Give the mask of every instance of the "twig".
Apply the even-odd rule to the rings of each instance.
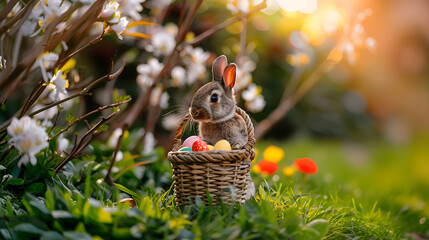
[[[113,186],[114,180],[111,175],[111,171],[116,161],[117,154],[122,144],[123,137],[125,132],[126,131],[128,126],[127,125],[123,125],[122,128],[122,132],[118,139],[115,150],[114,151],[112,159],[109,166],[108,171],[105,178],[105,182],[109,184],[111,186]]]
[[[96,109],[81,116],[74,121],[70,123],[64,128],[48,139],[48,141],[50,141],[58,136],[62,133],[66,131],[78,122],[91,115],[102,111],[106,109],[115,107],[131,101],[131,98],[129,99],[115,103],[103,106]]]
[[[114,178],[114,180],[116,180],[126,172],[131,169],[135,167],[149,164],[155,162],[153,161],[141,161],[143,162],[138,162],[134,164],[128,166],[121,170]]]
[[[186,0],[183,0],[182,3],[180,11],[180,14],[177,26],[179,27],[177,28],[181,28],[183,22],[185,10],[186,4]]]
[[[11,1],[7,2],[6,6],[4,6],[4,7],[0,13],[0,19],[6,19],[7,16],[14,7],[18,1],[19,0],[9,0]]]
[[[8,29],[20,20],[21,20],[22,24],[25,21],[38,1],[34,0],[32,0],[25,6],[23,10],[22,10],[10,20],[0,27],[0,34],[1,34],[5,33],[7,29]],[[1,12],[5,11],[6,16],[3,17],[3,14],[0,18],[1,19],[5,19],[5,18],[10,11],[10,10],[6,12],[6,8]],[[9,2],[10,3],[13,1]]]
[[[269,129],[270,129],[287,114],[306,93],[313,88],[314,85],[320,80],[322,76],[334,67],[337,62],[327,59],[312,73],[296,91],[293,95],[288,98],[280,103],[279,106],[255,127],[255,138],[259,139],[265,135]]]
[[[107,78],[107,79],[111,80],[115,78],[120,75],[124,68],[124,64],[123,63],[118,71],[112,74],[108,74],[104,76],[99,78],[83,89],[83,90],[68,97],[53,103],[45,107],[33,112],[29,114],[27,114],[31,117],[54,106],[55,106],[67,101],[79,96],[89,95],[93,95],[92,94],[87,92],[94,86]]]
[[[176,40],[177,44],[176,45],[182,42],[183,41],[190,26],[198,10],[202,3],[202,0],[198,0],[196,4],[189,10],[184,21],[183,22],[182,26],[179,30]]]
[[[240,46],[238,54],[237,54],[235,62],[238,63],[240,63],[239,62],[245,53],[246,48],[246,44],[247,26],[247,21],[246,14],[242,12],[242,16],[241,20],[243,29],[242,30],[240,34]]]
[[[49,135],[57,124],[59,117],[61,109],[61,107],[59,106],[57,106],[57,113],[54,121],[52,126],[51,127],[48,131],[47,134],[48,132],[48,136]],[[48,140],[49,142],[49,139]]]
[[[87,146],[91,141],[94,136],[95,135],[100,133],[96,131],[98,127],[102,125],[102,124],[110,119],[118,113],[119,112],[113,112],[113,113],[106,117],[102,117],[99,122],[88,131],[86,132],[79,142],[80,143],[76,143],[73,149],[68,157],[64,160],[54,169],[57,174],[59,170],[64,166]]]
[[[190,45],[194,45],[202,41],[221,30],[234,23],[238,21],[240,21],[243,16],[239,15],[235,17],[222,23],[215,26],[202,33],[193,39],[193,40],[190,44]],[[266,7],[267,6],[265,2],[265,1],[256,6],[251,10],[247,13],[246,12],[245,16],[248,17],[253,14]]]
[[[96,38],[92,40],[86,44],[84,45],[80,48],[74,51],[62,59],[57,61],[53,69],[54,69],[59,66],[61,66],[66,62],[72,57],[80,52],[86,48],[93,45],[102,40],[102,39],[104,35],[104,29],[102,33],[102,34]]]
[[[2,162],[5,157],[9,154],[9,152],[15,148],[14,145],[10,145],[6,151],[4,152],[3,153],[0,157],[0,162]]]

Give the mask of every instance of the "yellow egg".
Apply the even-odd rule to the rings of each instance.
[[[214,150],[214,146],[210,145],[208,145],[209,151],[212,150]]]
[[[231,150],[231,146],[229,142],[225,140],[221,140],[217,142],[214,146],[214,150]]]

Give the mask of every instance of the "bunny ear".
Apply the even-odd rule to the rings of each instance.
[[[225,69],[223,73],[223,77],[224,85],[226,88],[233,88],[235,84],[236,76],[236,64],[232,63],[225,68]]]
[[[221,55],[215,59],[213,63],[212,70],[213,80],[216,81],[222,81],[222,78],[224,70],[227,65],[227,59],[225,55]]]

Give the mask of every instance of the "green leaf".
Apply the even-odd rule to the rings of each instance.
[[[43,170],[39,164],[38,164],[35,166],[28,164],[27,168],[24,173],[24,178],[27,183],[29,183],[33,182],[37,180],[42,176],[43,172]]]
[[[119,102],[127,100],[131,98],[131,96],[130,95],[127,95],[123,96],[117,96],[115,97],[115,101],[116,103]]]
[[[76,232],[68,231],[66,232],[64,232],[64,236],[68,238],[68,239],[72,239],[87,240],[91,240],[93,239],[89,234]]]
[[[27,187],[26,186],[26,191],[32,194],[38,195],[43,193],[44,192],[46,188],[45,184],[38,182],[36,183],[34,183]]]
[[[68,124],[71,124],[75,122],[76,120],[76,118],[70,114],[65,118],[67,119],[64,119],[70,123]]]
[[[109,127],[108,125],[100,125],[97,129],[97,131],[105,132],[106,131],[110,128]]]
[[[317,219],[312,221],[305,226],[305,228],[313,229],[317,231],[319,233],[319,237],[321,238],[325,236],[329,228],[329,221],[328,221],[324,219]]]
[[[4,183],[7,185],[15,185],[13,186],[23,185],[24,183],[24,179],[16,178],[12,178],[8,180]]]
[[[142,197],[138,194],[135,192],[131,190],[130,190],[122,185],[120,184],[114,183],[115,186],[120,190],[132,196],[137,202],[141,202],[142,201]]]
[[[34,236],[34,237],[42,235],[45,231],[29,223],[21,223],[14,227],[14,230],[21,233],[24,233],[28,235]]]
[[[41,236],[40,240],[66,240],[66,238],[62,236],[62,235],[57,232],[53,231],[48,231],[50,232],[46,232]]]
[[[51,212],[52,216],[56,219],[73,219],[74,217],[74,215],[67,211],[61,210],[55,210]]]

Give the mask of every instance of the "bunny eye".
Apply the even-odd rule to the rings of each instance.
[[[211,95],[210,99],[211,103],[217,103],[219,99],[219,98],[218,94],[215,93]]]

